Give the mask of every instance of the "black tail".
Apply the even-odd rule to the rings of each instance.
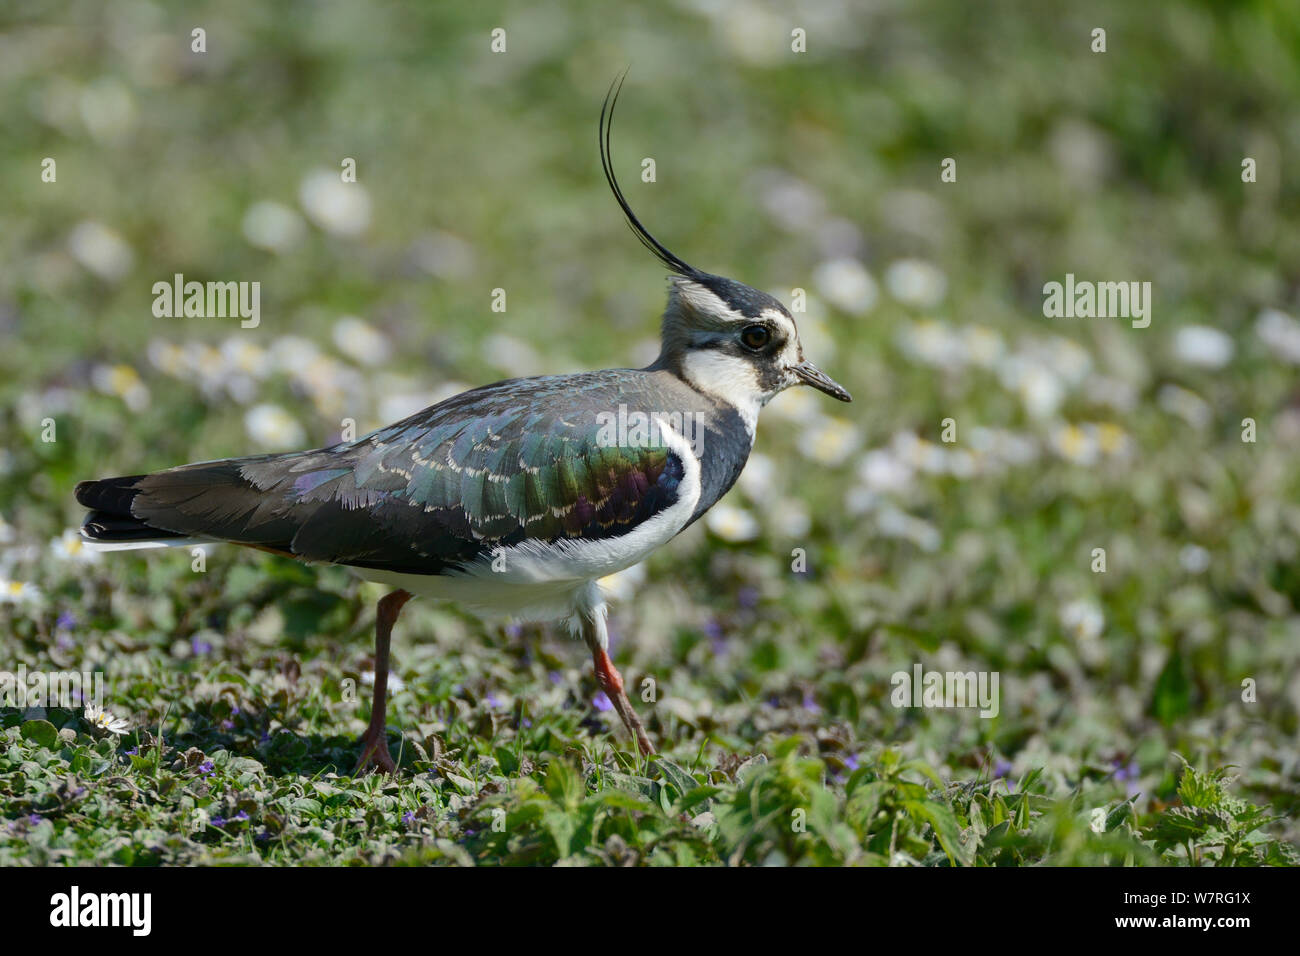
[[[137,475],[122,477],[83,481],[76,486],[74,493],[78,502],[91,510],[82,527],[83,534],[90,539],[111,542],[151,541],[186,537],[186,535],[151,526],[131,513],[131,504],[137,493],[139,481],[147,476]]]

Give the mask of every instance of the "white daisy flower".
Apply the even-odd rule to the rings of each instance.
[[[982,368],[993,368],[1005,353],[1005,346],[1001,335],[995,330],[985,326],[973,325],[965,327],[962,331],[963,346],[971,363]]]
[[[1186,572],[1193,574],[1201,574],[1209,569],[1211,561],[1211,553],[1203,547],[1194,544],[1190,544],[1182,548],[1179,555],[1179,563]]]
[[[897,508],[890,506],[881,510],[877,517],[877,530],[882,536],[910,541],[925,552],[933,552],[938,550],[942,543],[942,534],[934,525],[918,517],[909,514]]]
[[[360,183],[343,183],[338,171],[320,169],[309,173],[302,182],[299,193],[300,202],[309,219],[322,230],[341,237],[355,237],[366,231],[371,219],[371,203],[368,193]]]
[[[1207,326],[1193,325],[1179,328],[1175,334],[1173,344],[1174,354],[1179,360],[1191,365],[1208,368],[1221,368],[1231,360],[1236,349],[1231,337],[1217,329]]]
[[[753,502],[758,503],[770,500],[776,478],[776,467],[771,458],[761,453],[753,453],[749,457],[743,470],[737,480],[737,486],[742,493]]]
[[[310,340],[296,335],[285,335],[277,338],[272,342],[269,348],[271,362],[274,368],[282,372],[292,372],[303,364],[314,360],[320,353],[318,346]]]
[[[1078,599],[1063,606],[1059,612],[1060,623],[1066,632],[1078,641],[1093,641],[1100,636],[1105,624],[1105,618],[1101,608],[1095,602],[1085,599]]]
[[[706,525],[710,531],[723,540],[735,543],[751,541],[757,539],[760,533],[759,523],[749,511],[736,506],[724,503],[719,503],[706,513],[705,519]]]
[[[813,272],[813,284],[821,296],[837,308],[852,315],[864,315],[874,307],[878,298],[878,290],[875,280],[860,262],[851,258],[838,258],[825,261],[818,265]]]
[[[430,274],[443,279],[460,279],[472,274],[475,266],[474,248],[467,242],[449,233],[434,231],[420,236],[412,243],[410,254],[418,267]]]
[[[788,500],[768,512],[769,519],[776,534],[781,537],[791,539],[800,539],[805,537],[811,528],[811,518],[806,508],[800,503]]]
[[[809,459],[828,466],[836,466],[843,463],[861,444],[861,432],[849,420],[833,417],[824,417],[802,430],[798,442],[801,453]]]
[[[898,344],[904,353],[914,360],[936,368],[960,369],[971,355],[965,336],[957,332],[947,323],[940,320],[922,319],[903,327],[897,335]]]
[[[871,491],[885,493],[906,491],[912,483],[914,471],[911,465],[886,448],[868,451],[863,457],[858,468],[858,474],[864,486]]]
[[[1210,405],[1196,393],[1172,384],[1164,384],[1157,393],[1157,402],[1164,411],[1177,415],[1194,427],[1204,429],[1212,423],[1213,411]]]
[[[220,347],[220,354],[230,372],[249,376],[259,379],[265,378],[272,370],[272,360],[266,349],[257,344],[245,335],[232,335],[223,341]]]
[[[1265,309],[1258,315],[1255,325],[1256,334],[1268,347],[1271,354],[1294,364],[1300,364],[1300,323],[1287,314],[1275,309]]]
[[[1049,438],[1049,446],[1062,458],[1072,463],[1085,466],[1091,466],[1099,460],[1101,450],[1092,429],[1073,424],[1067,424],[1054,429]]]
[[[119,396],[131,411],[141,411],[149,405],[150,393],[139,374],[132,366],[124,364],[110,365],[96,365],[91,372],[91,383],[103,394]]]
[[[186,367],[185,351],[182,347],[174,343],[161,339],[155,338],[148,344],[146,354],[151,364],[157,369],[168,375],[175,377],[180,377],[184,374]]]
[[[250,437],[256,444],[269,449],[281,450],[302,444],[305,440],[305,432],[301,425],[284,409],[277,405],[269,404],[260,404],[250,409],[245,416],[245,427]]]
[[[364,365],[380,365],[387,361],[391,352],[389,344],[383,334],[359,317],[353,316],[344,316],[338,320],[333,329],[333,340],[341,352],[347,356]]]
[[[504,333],[495,333],[485,339],[482,346],[484,358],[513,376],[526,377],[541,374],[545,371],[543,359],[534,347],[529,343]]]
[[[84,540],[77,529],[65,529],[60,536],[51,540],[50,545],[51,552],[61,561],[80,564],[90,564],[100,561],[102,556],[99,552],[87,547]]]
[[[947,287],[947,278],[941,269],[928,261],[917,259],[903,259],[892,263],[887,269],[885,275],[885,285],[894,299],[901,303],[922,308],[934,308],[943,300]]]
[[[390,671],[388,678],[388,690],[392,693],[397,693],[405,689],[406,686],[403,680],[396,674]],[[362,684],[369,687],[373,687],[376,679],[376,673],[372,670],[362,672],[360,676]]]
[[[1023,370],[1016,389],[1027,413],[1031,416],[1039,419],[1048,418],[1060,408],[1066,396],[1066,388],[1061,379],[1046,368],[1031,366]]]
[[[245,239],[255,247],[277,253],[283,253],[292,249],[301,239],[306,231],[305,223],[296,211],[280,203],[269,201],[259,201],[250,206],[243,217],[241,228]]]
[[[124,277],[131,269],[134,263],[134,254],[131,248],[119,234],[98,222],[84,220],[74,228],[68,239],[68,249],[73,258],[90,272],[107,281],[116,281]]]
[[[823,405],[819,395],[811,388],[789,388],[775,397],[767,408],[768,417],[774,417],[798,424],[809,424],[821,418]]]
[[[112,713],[89,701],[84,708],[84,719],[91,725],[92,729],[103,731],[115,735],[125,734],[129,728],[129,723],[126,719],[115,717]]]
[[[43,596],[41,590],[33,583],[14,580],[0,577],[0,604],[23,605],[32,605],[40,602]]]

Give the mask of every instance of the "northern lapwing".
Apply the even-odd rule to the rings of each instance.
[[[373,706],[357,767],[395,771],[384,731],[390,635],[402,607],[413,596],[453,599],[473,609],[528,620],[565,620],[592,652],[596,678],[643,753],[655,751],[607,652],[606,607],[597,580],[641,561],[698,519],[732,487],[751,452],[759,410],[792,384],[806,384],[848,403],[848,392],[804,358],[794,319],[776,298],[734,280],[700,271],[669,251],[639,222],[615,178],[609,140],[621,77],[605,96],[598,128],[603,173],[633,233],[671,273],[658,359],[648,367],[507,380],[464,392],[359,439],[314,450],[195,463],[143,475],[83,481],[75,489],[76,499],[91,511],[82,527],[85,538],[116,549],[228,541],[304,561],[338,564],[391,589],[377,604]]]

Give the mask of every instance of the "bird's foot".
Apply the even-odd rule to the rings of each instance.
[[[353,772],[353,777],[368,769],[390,774],[396,773],[396,765],[389,752],[385,730],[381,725],[377,731],[372,727],[358,740],[361,749],[360,758]]]
[[[594,653],[594,667],[597,680],[627,729],[636,741],[640,752],[645,755],[655,755],[656,751],[639,717],[636,713],[626,695],[621,675],[614,666],[606,651],[602,648]]]

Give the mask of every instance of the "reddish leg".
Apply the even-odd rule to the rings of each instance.
[[[648,755],[657,753],[641,721],[633,709],[625,693],[622,677],[610,659],[605,646],[607,642],[603,613],[598,612],[594,620],[583,619],[583,636],[592,652],[596,678],[601,688],[610,700],[626,728],[636,741],[641,753]]]
[[[385,728],[386,712],[386,699],[389,669],[389,651],[391,631],[403,606],[412,596],[409,592],[399,589],[384,596],[378,603],[375,649],[375,679],[371,718],[367,729],[359,742],[361,748],[360,759],[352,774],[356,775],[368,766],[388,773],[396,773],[396,766],[388,750]]]

